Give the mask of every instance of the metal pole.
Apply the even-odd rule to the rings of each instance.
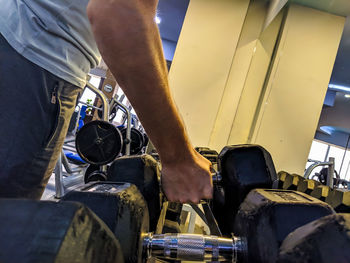
[[[344,153],[341,164],[339,171],[339,176],[341,173],[342,169],[345,158],[349,144],[350,138],[350,134],[349,134],[346,145]]]
[[[130,111],[126,106],[121,103],[116,99],[114,98],[115,103],[126,113],[127,117],[127,124],[126,137],[127,141],[126,148],[126,155],[130,155],[130,151],[131,137],[131,115]]]
[[[56,193],[55,197],[58,198],[59,198],[63,197],[64,193],[64,188],[62,170],[62,161],[61,157],[62,151],[61,154],[60,154],[57,162],[55,168],[55,189]]]
[[[329,163],[330,163],[328,167],[327,185],[328,186],[332,188],[333,188],[333,183],[334,171],[335,159],[334,157],[330,157],[329,159]]]
[[[104,93],[100,90],[91,84],[92,83],[87,82],[87,87],[97,94],[100,98],[102,102],[102,118],[103,120],[108,122],[109,120],[109,112],[110,112],[109,108],[109,104],[107,99]]]

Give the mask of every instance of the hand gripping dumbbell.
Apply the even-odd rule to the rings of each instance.
[[[65,217],[66,226],[88,222],[80,214],[92,210],[96,221],[100,227],[89,228],[89,236],[83,230],[78,238],[85,244],[94,244],[94,246],[101,246],[100,241],[94,241],[95,232],[102,228],[106,231],[98,234],[108,235],[113,234],[119,241],[125,262],[141,262],[147,260],[147,255],[159,255],[163,250],[163,257],[173,257],[180,258],[184,257],[193,259],[210,257],[214,260],[236,260],[240,262],[274,262],[279,245],[287,234],[291,232],[296,228],[312,220],[334,212],[328,206],[321,202],[305,195],[291,191],[260,189],[250,191],[239,210],[224,203],[229,210],[224,212],[231,213],[228,219],[221,218],[223,223],[232,229],[236,237],[232,237],[230,232],[228,238],[208,236],[188,236],[184,235],[176,236],[158,236],[148,233],[149,222],[147,205],[143,197],[135,186],[127,183],[99,182],[86,185],[67,194],[58,205],[62,202],[71,201],[79,201],[88,207],[74,217],[64,211],[59,211],[61,218]],[[227,156],[228,163],[221,161],[221,168],[222,182],[229,182],[236,189],[242,193],[255,185],[246,182],[257,182],[261,181],[262,172],[259,167],[264,167],[263,171],[266,171],[266,165],[257,165],[251,156],[250,152],[245,150],[250,147],[236,147],[249,161],[231,156]],[[46,242],[41,244],[54,253],[57,242]],[[246,171],[257,169],[257,178],[250,178]],[[225,200],[230,194],[230,189],[227,185],[222,184],[225,190]],[[85,255],[78,249],[74,249],[70,256],[74,257],[74,253]],[[69,240],[60,232],[61,239],[66,241],[69,247]],[[110,262],[123,262],[120,256],[115,261],[110,257]],[[40,249],[40,244],[27,245],[36,249]],[[51,216],[52,210],[45,210],[44,215]],[[41,224],[42,229],[48,228],[46,224]],[[56,229],[52,227],[50,232],[55,233]],[[185,249],[193,242],[191,249]],[[244,163],[249,168],[239,166]],[[73,231],[66,231],[67,236]],[[19,241],[22,236],[15,236]],[[249,180],[243,178],[245,173]],[[235,217],[234,223],[229,219]],[[248,165],[252,165],[254,169],[250,169]],[[39,256],[36,261],[42,261]],[[234,200],[227,200],[232,204]],[[18,223],[13,225],[18,227]]]
[[[226,237],[185,234],[166,234],[162,235],[148,233],[148,213],[147,206],[140,193],[133,185],[122,183],[97,182],[88,184],[82,188],[69,193],[62,199],[68,201],[78,201],[83,203],[95,212],[107,225],[119,240],[124,256],[125,262],[145,262],[149,256],[153,256],[166,259],[209,261],[266,262],[273,262],[277,258],[279,246],[287,235],[295,229],[313,220],[326,215],[332,214],[333,210],[325,203],[301,193],[283,190],[261,189],[252,190],[241,205],[240,209],[237,214],[234,226],[236,236]],[[232,223],[227,221],[228,225]]]
[[[276,176],[272,159],[268,152],[260,146],[254,145],[240,145],[238,146],[228,146],[223,149],[219,156],[219,172],[213,176],[214,182],[214,197],[212,206],[215,218],[219,221],[219,225],[224,235],[231,237],[231,233],[235,232],[248,240],[248,247],[252,247],[249,252],[250,256],[254,255],[258,255],[264,252],[264,248],[259,246],[259,240],[251,233],[247,230],[251,229],[257,231],[257,227],[262,227],[258,224],[260,219],[268,220],[276,220],[279,215],[279,211],[287,208],[293,216],[294,210],[289,207],[308,207],[310,200],[297,194],[264,191],[257,193],[253,191],[250,196],[260,196],[258,204],[254,203],[246,206],[263,207],[258,211],[266,211],[270,204],[274,204],[274,209],[269,209],[273,212],[254,213],[258,216],[252,222],[243,218],[247,211],[248,215],[247,208],[237,216],[238,209],[246,195],[254,188],[271,188]],[[314,219],[318,218],[320,214],[326,215],[330,210],[327,208],[317,215],[301,216],[302,220],[297,218],[297,222],[291,221],[287,229],[280,225],[279,228],[283,233],[276,232],[273,225],[268,225],[264,229],[266,233],[275,232],[273,241],[266,241],[272,243],[273,255],[276,255],[279,245],[285,236],[295,228]],[[117,168],[122,166],[120,160],[112,164],[110,178],[114,176],[114,180],[121,179],[122,170],[128,170]],[[122,247],[131,247],[129,242],[123,239],[121,242]],[[284,220],[280,218],[278,223],[282,224]],[[231,240],[232,246],[236,247],[235,242]],[[127,180],[127,176],[123,176],[123,181]],[[295,219],[295,217],[289,215],[290,219]],[[259,202],[263,199],[269,202]],[[244,227],[244,225],[250,225],[250,227]],[[307,215],[304,210],[303,214]],[[124,249],[126,251],[130,249]]]
[[[300,226],[283,241],[278,262],[349,262],[349,256],[345,248],[349,246],[350,220],[348,215],[334,214],[320,219],[303,226],[304,222],[298,218],[305,218],[302,214],[309,213],[320,217],[326,213],[332,213],[326,207],[320,208],[312,199],[293,191],[275,190],[254,190],[250,192],[238,213],[238,222],[244,222],[247,216],[251,217],[243,228],[242,233],[249,230],[254,234],[245,238],[243,234],[239,237],[225,238],[192,234],[162,235],[147,233],[147,207],[136,187],[129,184],[117,183],[91,183],[83,189],[73,192],[68,200],[80,199],[86,206],[73,202],[55,202],[24,200],[0,200],[0,209],[5,213],[0,214],[0,225],[1,243],[0,261],[4,263],[17,262],[72,262],[109,262],[113,263],[132,262],[146,262],[150,255],[163,259],[175,259],[209,261],[255,262],[276,262],[273,249],[275,240],[280,239],[295,227]],[[280,224],[274,219],[286,215]],[[255,210],[259,213],[252,213],[252,206],[259,203]],[[266,224],[270,222],[278,224],[274,227]],[[283,213],[287,208],[291,208],[288,214]],[[287,229],[280,228],[286,223]],[[293,220],[288,218],[295,214]],[[270,196],[269,201],[263,199]],[[270,201],[277,198],[277,202]]]
[[[235,237],[231,238],[225,238],[212,236],[179,234],[175,235],[168,234],[162,235],[158,235],[148,232],[149,219],[147,205],[141,194],[135,186],[128,183],[100,182],[92,182],[69,193],[62,198],[60,202],[73,201],[81,202],[91,209],[111,230],[119,241],[124,255],[125,262],[143,262],[147,260],[149,256],[155,256],[163,258],[185,260],[192,258],[196,260],[231,261],[245,253],[245,244],[243,240]]]

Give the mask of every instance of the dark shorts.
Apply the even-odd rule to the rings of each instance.
[[[59,78],[42,68],[29,61],[15,51],[0,34],[0,197],[40,198],[51,175],[59,155],[66,135],[70,119],[75,107],[77,97],[81,89]]]

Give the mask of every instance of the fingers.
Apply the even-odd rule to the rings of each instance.
[[[161,184],[163,191],[165,195],[169,201],[185,203],[190,203],[197,204],[203,199],[211,199],[213,194],[212,180],[210,171],[211,163],[204,158],[198,157],[193,164],[182,164],[175,167],[163,167],[162,173]]]

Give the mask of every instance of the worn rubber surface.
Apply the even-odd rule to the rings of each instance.
[[[276,262],[279,247],[286,236],[297,228],[314,220],[334,213],[334,210],[327,204],[317,199],[311,197],[305,194],[294,191],[285,190],[255,189],[250,192],[242,204],[236,218],[235,222],[234,231],[235,235],[246,238],[248,242],[248,258],[246,262]]]
[[[277,263],[292,263],[296,262],[303,263],[346,263],[350,262],[350,214],[334,214],[322,218],[300,227],[293,232],[289,234],[280,247],[280,252]]]
[[[232,146],[227,146],[223,148],[219,155],[219,167],[222,177],[223,194],[219,190],[214,193],[215,197],[213,201],[213,212],[218,222],[220,228],[223,234],[229,236],[233,230],[234,219],[241,203],[249,192],[251,190],[257,188],[271,188],[273,184],[277,179],[275,168],[270,154],[262,147],[258,145],[236,145]],[[220,201],[224,198],[224,202]]]
[[[83,263],[92,262],[124,262],[123,257],[119,243],[107,226],[88,208],[78,203],[70,202],[61,203],[44,201],[7,199],[0,199],[0,262],[5,263],[15,263],[38,262],[43,263],[50,262],[54,263],[79,262]]]
[[[148,155],[140,155],[136,156],[124,156],[115,160],[111,165],[108,171],[107,180],[114,182],[125,182],[130,183],[136,185],[143,196],[146,200],[149,212],[150,222],[150,231],[155,231],[160,214],[161,208],[161,200],[159,183],[160,171],[158,163],[152,156]]]
[[[74,190],[63,197],[61,202],[70,201],[77,201],[83,203],[93,211],[110,229],[115,235],[119,241],[123,252],[125,262],[141,262],[142,259],[141,254],[142,253],[141,234],[149,231],[149,219],[147,206],[143,197],[135,185],[127,183],[96,182],[90,183],[79,189]]]

